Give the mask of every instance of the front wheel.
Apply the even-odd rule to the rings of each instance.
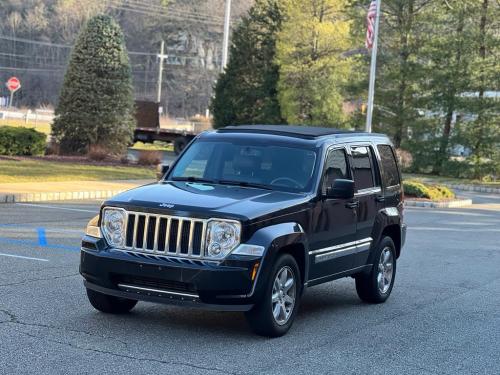
[[[129,312],[136,305],[138,301],[129,299],[116,297],[97,292],[91,289],[87,289],[87,295],[90,303],[95,309],[105,313],[116,314],[121,314]]]
[[[302,289],[300,273],[297,263],[291,255],[287,254],[280,255],[275,264],[261,301],[254,306],[252,310],[246,313],[246,316],[250,326],[254,332],[262,336],[273,337],[278,337],[283,335],[290,329],[298,309]]]
[[[381,241],[377,249],[374,257],[375,261],[369,274],[361,274],[356,277],[356,290],[361,300],[371,303],[380,303],[385,302],[390,295],[393,287],[396,273],[396,255],[394,243],[390,237],[384,237]]]

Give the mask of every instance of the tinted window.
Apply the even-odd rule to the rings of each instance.
[[[312,149],[259,143],[253,143],[251,139],[235,143],[216,141],[197,141],[185,152],[173,170],[169,177],[174,179],[194,177],[207,179],[215,183],[223,182],[252,183],[266,186],[273,189],[291,191],[306,191],[312,188],[316,159],[316,151]]]
[[[337,149],[329,152],[326,160],[325,167],[325,175],[323,181],[322,191],[324,195],[327,188],[332,186],[333,182],[337,179],[349,179],[350,175],[347,164],[345,150],[343,149]]]
[[[375,186],[373,176],[371,165],[369,147],[352,147],[352,152],[354,172],[354,179],[356,188],[358,191],[363,189],[370,188]]]
[[[400,184],[399,178],[399,174],[395,157],[391,147],[388,145],[378,145],[377,147],[380,155],[381,161],[382,176],[383,180],[384,186],[392,186]]]

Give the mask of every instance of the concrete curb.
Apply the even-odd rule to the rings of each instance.
[[[447,201],[437,202],[405,199],[404,205],[410,207],[415,207],[438,208],[457,208],[472,205],[472,199],[459,199]]]
[[[487,186],[481,185],[477,185],[455,184],[450,184],[446,183],[447,186],[453,189],[465,191],[483,192],[487,193],[500,194],[500,188],[489,187]]]
[[[57,201],[66,200],[79,200],[102,199],[110,198],[129,189],[121,189],[119,190],[105,190],[89,191],[67,192],[49,192],[27,193],[18,193],[14,194],[8,193],[0,193],[0,204],[4,203],[35,202]]]

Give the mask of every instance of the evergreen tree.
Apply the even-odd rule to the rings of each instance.
[[[283,0],[284,7],[287,17],[279,34],[277,46],[277,62],[280,68],[278,90],[283,117],[290,123],[296,123],[340,127],[345,122],[346,118],[343,108],[345,97],[345,87],[350,77],[352,60],[345,53],[351,48],[350,27],[351,23],[345,16],[347,0],[307,0],[301,1]]]
[[[224,72],[220,75],[215,87],[211,108],[214,118],[214,127],[217,128],[229,125],[250,124],[278,124],[283,122],[276,89],[278,78],[278,68],[274,61],[276,45],[276,36],[281,27],[283,15],[277,0],[257,0],[246,17],[245,16],[233,33],[229,62]]]
[[[123,35],[119,26],[111,17],[100,15],[91,19],[81,32],[74,47],[66,73],[52,130],[52,134],[60,143],[62,152],[80,153],[88,151],[90,145],[102,146],[113,152],[121,151],[130,142],[135,123],[134,114],[133,92],[130,66]]]

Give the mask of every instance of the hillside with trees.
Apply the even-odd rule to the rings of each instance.
[[[224,7],[224,0],[209,0],[205,1],[189,0],[89,0],[82,1],[70,0],[2,0],[0,10],[0,81],[4,83],[9,76],[16,75],[22,80],[23,87],[16,96],[16,105],[34,107],[42,105],[51,107],[56,104],[71,51],[79,31],[92,16],[102,13],[112,16],[123,29],[131,63],[135,98],[140,99],[155,100],[158,69],[157,55],[160,49],[160,42],[164,38],[169,57],[165,64],[163,83],[163,105],[173,117],[188,117],[198,113],[204,114],[212,95],[212,89],[220,70]],[[246,0],[232,0],[232,22],[234,26],[252,3]],[[1,85],[0,96],[8,96],[7,90]]]

